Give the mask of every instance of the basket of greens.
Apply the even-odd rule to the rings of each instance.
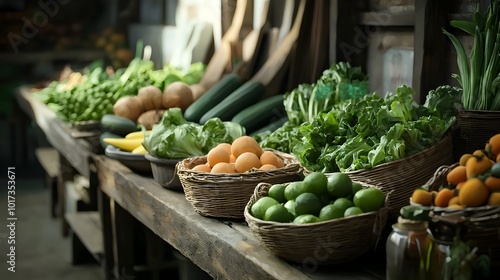
[[[442,30],[450,39],[456,51],[459,74],[453,75],[459,82],[463,90],[462,100],[463,110],[459,111],[457,119],[458,127],[454,134],[454,152],[455,160],[458,161],[458,157],[468,151],[484,148],[484,144],[490,136],[497,133],[500,126],[500,59],[499,55],[500,49],[500,0],[492,0],[485,14],[479,12],[479,3],[471,21],[450,21],[451,26],[458,28],[473,36],[473,47],[468,57],[463,45],[456,36],[446,30]]]

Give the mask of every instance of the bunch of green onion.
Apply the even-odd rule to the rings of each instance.
[[[453,77],[457,79],[463,90],[462,101],[464,110],[489,110],[496,111],[500,110],[500,21],[500,0],[491,0],[489,7],[483,16],[479,11],[479,3],[473,17],[472,22],[466,21],[450,21],[451,26],[458,28],[473,36],[474,40],[472,49],[470,53],[470,57],[467,56],[463,46],[456,36],[444,30],[443,31],[450,39],[457,53],[457,59],[460,75],[453,74]]]

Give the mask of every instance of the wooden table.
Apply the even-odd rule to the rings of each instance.
[[[83,174],[90,171],[90,166],[95,165],[100,190],[99,197],[99,207],[103,232],[106,278],[110,277],[109,271],[114,269],[115,274],[124,269],[129,272],[133,267],[133,257],[126,253],[131,241],[127,239],[127,219],[122,217],[129,214],[148,228],[155,234],[168,243],[216,279],[371,279],[384,279],[385,262],[379,258],[374,260],[373,254],[368,254],[356,262],[340,265],[318,267],[313,264],[291,264],[277,257],[261,246],[244,222],[227,221],[208,218],[199,215],[185,198],[183,193],[164,189],[150,177],[137,174],[118,162],[105,156],[89,153],[85,141],[74,140],[68,133],[68,125],[62,122],[43,104],[38,101],[27,91],[19,91],[17,98],[23,109],[34,118],[45,133],[50,143],[63,155],[67,157],[69,162]]]

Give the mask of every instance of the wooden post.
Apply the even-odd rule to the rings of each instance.
[[[426,96],[429,91],[445,83],[446,81],[447,68],[446,37],[442,32],[442,28],[446,27],[447,21],[448,1],[415,0],[415,27],[413,79],[413,88],[416,94],[415,101],[421,104],[425,102]]]
[[[101,219],[102,227],[104,251],[104,255],[102,260],[101,265],[105,280],[111,280],[112,278],[114,265],[113,250],[114,250],[113,245],[112,219],[111,212],[111,201],[109,197],[103,192],[100,189],[98,192],[98,206]]]
[[[126,279],[123,277],[128,276],[133,277],[135,273],[134,270],[134,248],[133,244],[134,236],[133,232],[134,220],[132,216],[116,202],[112,200],[111,205],[113,237],[114,244],[113,245],[113,250],[115,269],[115,276],[119,279]]]

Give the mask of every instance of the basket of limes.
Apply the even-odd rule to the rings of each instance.
[[[342,173],[331,173],[328,178],[322,173],[314,172],[307,175],[303,181],[296,181],[283,184],[275,184],[261,183],[257,185],[252,196],[245,209],[244,215],[250,229],[267,249],[286,260],[296,262],[307,262],[313,260],[319,264],[327,264],[347,262],[359,257],[375,246],[385,225],[388,211],[387,203],[389,194],[384,194],[379,188],[362,183],[351,181],[347,175]]]
[[[263,182],[274,184],[298,180],[303,170],[300,164],[292,155],[269,149],[262,149],[252,137],[243,136],[234,140],[232,144],[222,143],[213,148],[206,156],[188,158],[181,161],[176,165],[177,173],[183,188],[186,198],[200,215],[211,217],[242,219],[245,206],[253,193],[255,187],[258,183]]]

